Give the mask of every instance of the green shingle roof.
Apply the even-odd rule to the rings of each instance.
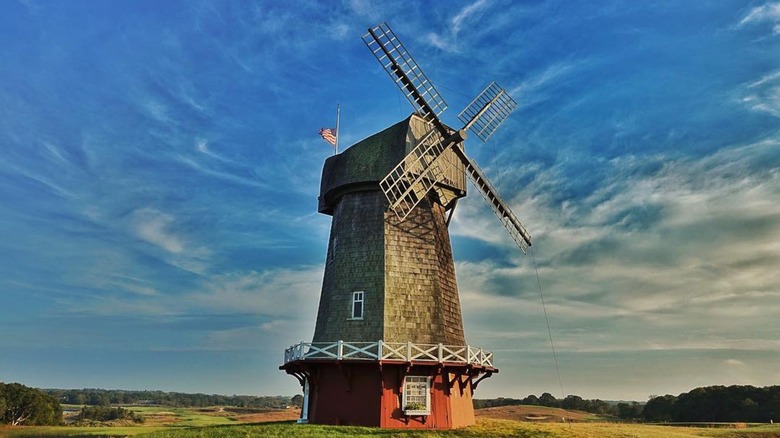
[[[411,116],[402,121],[353,145],[339,154],[328,158],[325,162],[323,169],[319,199],[319,212],[328,214],[332,214],[332,210],[340,196],[351,191],[378,190],[378,184],[407,154],[407,136]]]

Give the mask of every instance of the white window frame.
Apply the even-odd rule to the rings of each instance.
[[[405,376],[402,397],[402,409],[405,415],[429,415],[431,399],[430,395],[431,379],[429,376]],[[417,403],[424,405],[424,409],[406,409],[410,403]]]
[[[352,296],[350,316],[349,320],[363,320],[365,313],[365,291],[353,291]],[[357,306],[359,303],[360,314],[356,315]]]

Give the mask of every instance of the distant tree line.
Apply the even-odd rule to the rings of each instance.
[[[474,407],[478,409],[498,406],[519,405],[534,405],[584,411],[596,414],[613,416],[621,419],[651,422],[757,422],[762,423],[780,420],[780,386],[772,386],[760,388],[749,386],[738,386],[716,386],[697,388],[689,392],[678,395],[651,396],[647,403],[629,402],[608,403],[601,400],[587,400],[575,395],[570,395],[563,399],[557,399],[549,393],[545,393],[540,396],[530,395],[523,399],[501,398],[484,400],[474,399]]]
[[[37,389],[28,387],[18,383],[7,383],[0,382],[0,424],[21,425],[56,425],[60,423],[62,418],[62,409],[57,399]]]
[[[643,418],[650,422],[767,422],[780,420],[780,386],[772,386],[760,388],[749,386],[709,386],[695,389],[689,392],[677,395],[652,396],[646,404],[643,411]]]
[[[592,399],[588,400],[576,395],[569,395],[563,399],[558,399],[549,393],[544,393],[540,396],[530,395],[522,399],[507,398],[489,399],[488,400],[478,399],[474,399],[474,407],[478,409],[498,406],[521,405],[532,405],[566,409],[567,410],[577,410],[597,414],[614,416],[622,419],[631,420],[641,419],[643,404],[635,402],[628,402],[610,403],[597,399]]]
[[[232,406],[237,407],[282,408],[292,405],[291,396],[257,396],[235,395],[230,396],[198,393],[193,394],[185,393],[156,391],[141,391],[94,389],[44,389],[45,392],[65,404],[100,406],[138,404],[160,405],[180,407]]]

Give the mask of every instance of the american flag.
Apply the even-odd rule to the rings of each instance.
[[[323,139],[329,143],[334,146],[336,145],[336,129],[334,128],[321,128],[319,132]]]

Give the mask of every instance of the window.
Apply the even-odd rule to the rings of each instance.
[[[363,319],[364,309],[364,291],[354,291],[352,301],[352,310],[351,319]]]
[[[426,376],[406,376],[404,380],[404,384],[402,402],[404,412],[408,415],[427,415],[430,411],[430,378]]]

